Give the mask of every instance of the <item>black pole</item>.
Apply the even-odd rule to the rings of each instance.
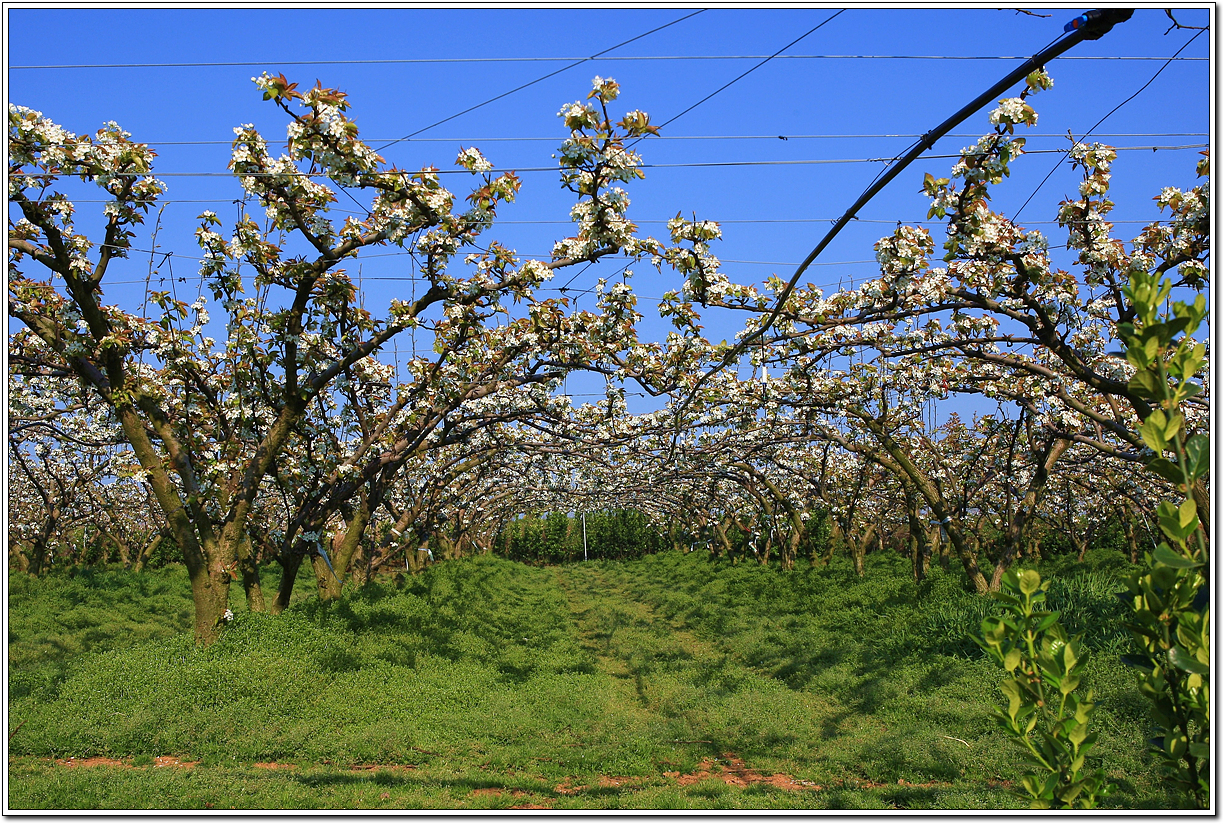
[[[893,163],[855,202],[836,223],[799,266],[778,297],[775,307],[766,320],[758,329],[747,335],[723,358],[722,363],[710,370],[698,381],[689,397],[693,397],[700,386],[708,377],[741,355],[749,343],[764,334],[773,324],[801,275],[847,224],[856,217],[856,213],[913,161],[942,137],[1016,82],[1084,40],[1097,40],[1116,24],[1128,20],[1133,14],[1133,9],[1108,8],[1092,10],[1074,19],[1063,28],[1067,35],[1030,58],[925,135],[903,156]]]
[[[934,129],[926,133],[914,147],[895,163],[859,197],[801,264],[784,291],[771,318],[756,334],[763,333],[780,310],[798,278],[859,210],[914,160],[945,135],[1016,82],[1086,39],[1098,39],[1117,23],[1130,19],[1134,9],[1102,9],[1088,12],[1067,25],[1070,34],[1030,58]]]

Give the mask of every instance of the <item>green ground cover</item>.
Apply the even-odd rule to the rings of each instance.
[[[1006,808],[1018,804],[1003,786],[1023,773],[1023,764],[989,719],[1001,674],[964,637],[992,604],[962,590],[959,575],[937,571],[918,588],[908,577],[908,561],[886,554],[869,555],[866,578],[855,577],[848,562],[790,572],[670,552],[635,560],[535,568],[488,556],[438,564],[401,585],[373,584],[327,606],[305,596],[283,616],[239,615],[214,646],[200,650],[190,640],[187,577],[177,569],[9,580],[9,809],[507,808],[758,809]],[[1072,569],[1042,568],[1053,580],[1050,599],[1074,631],[1087,631],[1103,766],[1119,789],[1102,806],[1132,809],[1177,807],[1144,749],[1148,711],[1118,655],[1125,649],[1116,555],[1101,554]],[[154,766],[165,755],[196,763],[191,767]],[[102,759],[103,766],[66,766],[88,758]]]

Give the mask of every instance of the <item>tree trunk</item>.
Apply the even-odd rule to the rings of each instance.
[[[946,571],[950,568],[950,555],[947,542],[943,540],[941,528],[937,525],[930,527],[927,533],[928,542],[932,549],[932,555],[938,555],[939,564],[942,569]]]
[[[926,535],[916,515],[911,512],[909,528],[909,548],[911,556],[912,570],[915,583],[920,583],[925,577],[929,569],[930,552],[926,539]]]
[[[1077,533],[1073,525],[1069,532],[1069,537],[1071,538],[1073,545],[1077,551],[1077,562],[1083,563],[1089,543],[1086,537]]]
[[[47,542],[39,536],[31,542],[29,554],[26,559],[25,571],[30,575],[34,577],[40,576],[44,571],[47,564],[47,559],[50,554]]]
[[[996,564],[989,583],[989,591],[994,592],[1000,591],[1001,586],[1001,580],[1005,572],[1014,560],[1014,555],[1013,544],[1007,542],[999,559]]]
[[[224,622],[224,614],[228,608],[228,601],[230,577],[229,572],[218,563],[188,569],[195,609],[194,622],[194,633],[197,641],[206,645],[216,640]]]
[[[136,555],[132,564],[132,571],[137,572],[141,572],[145,567],[152,554],[165,539],[165,535],[159,533],[140,550]]]
[[[881,538],[876,524],[869,524],[863,534],[854,538],[850,542],[850,546],[854,569],[855,573],[860,577],[864,577],[865,573],[864,561],[867,550],[872,540]]]
[[[132,571],[135,561],[134,555],[128,542],[120,538],[108,529],[97,524],[102,533],[117,549],[120,562],[126,571]]]
[[[244,532],[236,552],[238,569],[247,600],[248,610],[253,613],[261,613],[266,611],[266,605],[261,586],[258,567],[249,533]]]
[[[1205,540],[1210,540],[1210,511],[1211,497],[1207,487],[1207,482],[1205,478],[1199,478],[1191,488],[1191,493],[1196,505]]]
[[[803,536],[796,531],[792,531],[784,545],[782,564],[783,568],[788,571],[795,569],[795,562],[798,555],[798,549]]]
[[[837,549],[842,548],[844,549],[848,547],[849,543],[844,526],[840,520],[832,517],[830,530],[831,534],[831,539],[822,558],[824,565],[828,565],[832,560]]]
[[[1123,514],[1123,522],[1124,530],[1128,546],[1130,562],[1134,564],[1138,562],[1139,550],[1134,518],[1127,512]]]
[[[316,580],[320,600],[328,601],[339,599],[342,590],[343,582],[350,577],[352,563],[362,540],[371,516],[368,494],[364,488],[359,495],[358,504],[342,533],[338,533],[332,537],[331,567],[320,553],[312,556],[312,564],[315,570]]]
[[[51,554],[51,542],[57,528],[60,516],[60,512],[57,506],[53,506],[39,534],[34,537],[31,544],[26,572],[33,576],[40,576],[45,571]]]
[[[11,533],[8,540],[9,562],[11,566],[15,566],[17,570],[24,573],[28,573],[30,565],[30,561],[29,554],[23,549],[21,544],[14,539]]]
[[[270,613],[274,615],[280,614],[289,606],[296,578],[304,555],[300,553],[294,553],[288,559],[278,558],[282,568],[282,573],[276,596],[271,604]]]
[[[728,557],[734,564],[735,560],[732,546],[726,534],[725,525],[720,521],[714,521],[715,532],[720,544]]]

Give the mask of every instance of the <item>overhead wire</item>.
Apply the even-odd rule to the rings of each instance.
[[[777,57],[791,47],[809,36],[845,12],[845,8],[837,11],[829,17],[780,49],[772,55],[765,58],[744,72],[682,111],[660,124],[657,128],[661,128],[668,125],[712,98],[759,68]],[[633,143],[640,142],[640,138]]]
[[[398,143],[416,136],[435,127],[534,85],[582,64],[590,61],[642,38],[689,19],[705,11],[705,8],[696,11],[617,44],[594,55],[581,59],[529,82],[497,95],[471,107],[415,131],[397,140],[392,141],[375,149],[377,153]]]
[[[210,61],[141,63],[14,65],[9,70],[119,69],[158,68],[197,68],[263,66],[428,64],[571,62],[583,62],[595,59],[607,61],[760,60],[768,55],[633,55],[625,56],[600,55],[591,57],[490,57],[308,60]],[[773,59],[934,60],[1025,60],[1028,56],[1006,55],[883,55],[851,54],[798,54],[794,55],[778,55]],[[1090,55],[1086,56],[1066,56],[1062,60],[1106,61],[1154,61],[1168,59],[1157,56]],[[1185,57],[1178,61],[1209,61],[1210,57]]]
[[[1204,30],[1199,30],[1160,67],[1147,82],[1127,98],[1115,106],[1107,113],[1077,141],[1073,139],[1073,146],[1086,138],[1107,119],[1147,88],[1177,57],[1183,51],[1201,35]],[[1038,185],[1016,212],[1012,219],[1018,218],[1023,209],[1028,205],[1063,162],[1061,158]],[[1065,156],[1069,155],[1071,150],[1057,150]]]
[[[771,140],[838,139],[910,138],[921,138],[921,134],[891,133],[867,134],[751,135],[656,135],[651,138],[652,142],[662,140]],[[406,142],[467,143],[557,141],[562,139],[556,136],[542,137],[451,137],[441,138],[421,137],[413,138]],[[1209,132],[1146,132],[1142,133],[1098,133],[1097,137],[1209,137]],[[173,141],[168,140],[141,140],[136,143],[148,146],[160,146],[217,145],[232,146],[233,140]],[[1026,138],[1066,138],[1064,134],[1026,132]],[[968,138],[974,139],[980,137],[980,133],[950,133],[945,137]],[[76,143],[48,143],[40,144],[46,146],[70,146]],[[384,142],[390,138],[366,138],[369,143]]]
[[[897,157],[876,157],[761,160],[702,161],[668,163],[641,163],[636,166],[642,169],[755,167],[765,166],[840,165],[870,163],[893,163]],[[233,172],[182,172],[170,171],[153,173],[148,176],[159,178],[167,177],[266,178],[294,177],[313,178],[328,178],[331,173],[325,171],[295,172],[254,172],[237,174]],[[1170,145],[1116,146],[1115,151],[1180,151],[1207,148],[1209,144],[1198,144]],[[555,166],[534,166],[530,167],[508,167],[514,174],[556,172],[560,169]],[[460,169],[430,169],[429,174],[446,175],[471,175],[470,170]],[[1028,155],[1051,154],[1067,154],[1066,149],[1034,149],[1023,151]],[[924,154],[920,160],[953,159],[961,157],[959,153],[943,154]],[[42,178],[49,175],[45,172],[28,172],[24,173],[9,173],[10,177]]]

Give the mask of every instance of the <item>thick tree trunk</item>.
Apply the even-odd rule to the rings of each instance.
[[[211,564],[206,566],[189,569],[189,574],[195,611],[194,622],[194,633],[197,641],[206,644],[211,644],[217,638],[224,623],[224,614],[228,608],[228,601],[230,577],[228,571],[217,564]]]
[[[28,555],[26,559],[25,572],[34,577],[40,576],[45,570],[50,552],[47,541],[38,536],[32,541]]]
[[[1034,561],[1039,561],[1042,559],[1041,546],[1041,535],[1030,535],[1027,541],[1028,553],[1029,557]]]
[[[927,532],[928,543],[932,548],[932,556],[937,555],[940,567],[946,572],[950,567],[950,555],[948,542],[942,539],[942,531],[938,525],[934,525]]]
[[[120,403],[114,406],[124,432],[141,466],[147,473],[150,487],[166,519],[166,525],[181,549],[190,580],[195,609],[194,628],[196,642],[207,646],[217,639],[228,603],[230,571],[235,565],[235,542],[218,538],[201,501],[190,494],[195,487],[195,479],[185,452],[163,418],[154,425],[163,443],[164,453],[154,446],[146,430],[146,423],[129,403]],[[171,478],[163,453],[167,456],[190,493],[184,499]]]
[[[795,562],[798,555],[798,549],[803,536],[796,531],[792,531],[789,536],[784,546],[782,564],[784,569],[789,571],[795,569]]]
[[[996,564],[989,583],[989,591],[994,592],[1000,591],[1001,586],[1001,580],[1004,574],[1015,558],[1014,546],[1011,542],[1007,542],[999,559]]]
[[[29,554],[23,549],[21,544],[14,540],[10,532],[8,543],[8,551],[10,567],[14,567],[19,571],[23,573],[28,573],[30,564]]]
[[[340,598],[343,585],[342,570],[338,569],[334,560],[330,566],[320,552],[311,556],[311,561],[316,583],[318,596],[321,601],[331,601]]]
[[[130,544],[113,533],[110,530],[98,525],[99,528],[108,541],[116,548],[120,562],[126,571],[132,571],[134,566],[135,560]]]
[[[961,556],[962,564],[970,580],[978,594],[983,594],[989,591],[989,583],[981,571],[977,562],[978,554],[976,542],[972,542],[956,528],[952,527],[949,532],[953,545]]]
[[[33,538],[27,560],[26,572],[32,576],[38,577],[45,572],[52,554],[51,546],[53,538],[58,526],[60,515],[59,507],[53,506],[49,516],[45,522],[40,533]]]
[[[926,576],[929,569],[930,559],[930,550],[927,544],[926,534],[916,514],[912,510],[909,514],[909,549],[911,557],[912,571],[915,583],[920,583]]]
[[[1089,542],[1085,535],[1077,534],[1073,525],[1069,532],[1069,536],[1075,549],[1077,550],[1077,562],[1083,563],[1089,544]]]

